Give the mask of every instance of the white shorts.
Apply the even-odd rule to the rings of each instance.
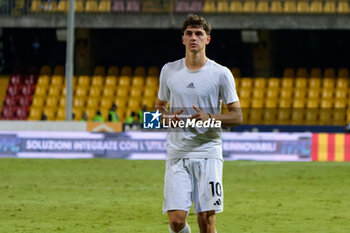
[[[223,211],[223,194],[222,181],[223,161],[219,159],[211,159],[207,158],[203,159],[191,159],[188,158],[184,159],[168,159],[166,162],[166,167],[164,181],[164,193],[163,212],[164,214],[171,210],[185,210],[188,214],[193,202],[194,204],[194,212],[196,213],[214,210],[218,213]]]

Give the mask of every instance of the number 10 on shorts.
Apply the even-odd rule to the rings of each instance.
[[[222,193],[222,188],[220,183],[218,182],[215,183],[214,181],[210,181],[209,184],[211,188],[211,192],[213,197],[216,195],[220,197],[221,197]]]

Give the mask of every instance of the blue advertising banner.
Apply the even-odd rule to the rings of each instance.
[[[12,133],[8,132],[0,132],[0,157],[7,157],[36,158],[92,158],[96,157],[115,158],[138,159],[165,159],[167,150],[166,133],[162,132],[137,132],[115,133],[68,132],[30,132],[29,131]],[[223,155],[225,160],[265,160],[288,161],[311,161],[311,133],[223,133]]]

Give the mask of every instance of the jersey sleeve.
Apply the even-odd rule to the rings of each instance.
[[[222,73],[220,77],[220,94],[222,101],[223,99],[224,104],[227,104],[239,101],[239,99],[236,90],[234,78],[231,72],[227,69],[224,70],[226,71]]]
[[[170,96],[170,92],[167,83],[166,68],[166,64],[162,69],[160,75],[160,82],[158,94],[158,99],[163,101],[167,101],[168,103]]]

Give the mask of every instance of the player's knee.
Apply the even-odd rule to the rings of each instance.
[[[181,218],[176,217],[172,217],[171,219],[170,217],[170,224],[175,232],[177,232],[181,230],[185,227],[186,223],[186,220]]]
[[[213,211],[208,212],[203,212],[198,214],[198,220],[204,225],[214,225],[215,223],[215,211]]]

